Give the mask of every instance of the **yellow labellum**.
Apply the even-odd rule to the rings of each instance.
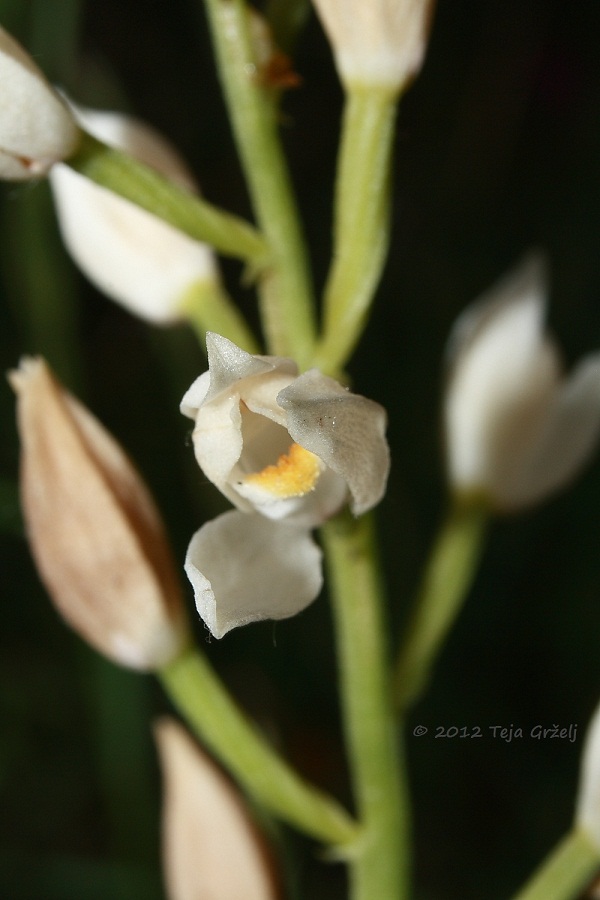
[[[255,485],[281,498],[303,496],[314,489],[320,473],[322,465],[318,457],[296,443],[292,443],[287,453],[281,455],[275,464],[269,465],[259,472],[248,475],[245,479],[245,483]]]

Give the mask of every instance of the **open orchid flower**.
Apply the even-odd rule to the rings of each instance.
[[[337,382],[314,369],[300,375],[293,360],[276,357],[250,355],[225,338],[210,332],[207,336],[209,370],[194,382],[182,400],[181,411],[195,421],[193,439],[196,458],[205,474],[237,508],[202,527],[192,538],[186,560],[186,572],[194,588],[199,613],[216,638],[237,626],[265,618],[278,619],[290,616],[305,608],[318,595],[322,583],[320,551],[309,532],[337,512],[348,501],[356,516],[376,506],[384,493],[389,467],[389,451],[385,437],[386,415],[382,406],[348,391]]]
[[[544,263],[536,256],[532,256],[458,318],[449,342],[449,378],[444,407],[449,477],[455,493],[481,495],[499,511],[513,511],[534,504],[565,485],[577,474],[596,446],[600,432],[600,353],[593,354],[580,361],[568,378],[563,377],[558,349],[543,329],[547,290]]]

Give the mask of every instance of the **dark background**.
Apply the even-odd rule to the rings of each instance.
[[[389,492],[380,509],[380,524],[390,589],[390,641],[393,645],[445,504],[439,419],[444,341],[458,312],[533,246],[545,248],[553,268],[549,320],[564,349],[566,364],[600,347],[600,65],[600,7],[597,2],[439,0],[426,66],[401,107],[394,162],[395,220],[391,253],[370,326],[350,368],[355,388],[387,406],[394,465]],[[572,489],[524,516],[494,523],[483,564],[463,613],[439,661],[436,681],[411,718],[408,742],[414,806],[416,896],[424,900],[508,897],[570,826],[583,732],[600,694],[600,464],[597,458]],[[88,651],[59,621],[34,573],[20,525],[16,485],[18,452],[12,394],[0,386],[0,573],[0,895],[17,900],[159,899],[158,840],[159,778],[148,722],[168,705],[153,680],[117,670]],[[156,494],[181,559],[192,531],[224,504],[202,484],[177,407],[183,392],[204,366],[202,354],[186,329],[153,330],[98,295],[72,267],[58,241],[46,184],[0,188],[0,364],[6,370],[25,352],[42,353],[130,451]],[[247,216],[250,212],[216,81],[200,3],[193,0],[105,0],[101,3],[48,0],[0,0],[0,21],[32,51],[43,70],[81,103],[135,112],[167,134],[187,157],[210,201]],[[243,703],[275,735],[303,772],[348,800],[338,720],[332,637],[327,602],[322,597],[305,614],[285,623],[255,625],[209,645],[198,627],[203,648]],[[303,81],[282,103],[282,129],[319,283],[324,279],[330,251],[330,205],[341,98],[326,42],[313,17],[298,41],[295,66]],[[290,897],[333,898],[345,896],[342,871],[319,862],[313,844],[286,834]],[[532,725],[579,725],[577,741],[535,741],[526,736]],[[253,295],[239,287],[240,268],[228,262],[224,269],[230,290],[254,319]],[[483,739],[434,739],[436,726],[481,726]],[[490,725],[523,727],[523,740],[492,739]],[[409,736],[417,724],[430,726],[426,738]]]

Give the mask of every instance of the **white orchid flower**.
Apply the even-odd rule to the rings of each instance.
[[[385,437],[386,415],[381,406],[346,389],[314,369],[299,376],[295,363],[285,358],[250,355],[225,338],[210,332],[207,336],[209,370],[195,381],[182,400],[181,411],[195,422],[193,437],[196,458],[205,474],[237,508],[200,528],[191,541],[186,560],[186,571],[194,588],[199,613],[215,637],[220,637],[234,627],[264,618],[279,619],[291,616],[307,606],[318,594],[322,585],[321,552],[308,532],[336,513],[348,499],[356,516],[375,506],[384,494],[389,468],[389,451]]]
[[[25,180],[43,176],[54,163],[73,155],[79,141],[80,132],[73,116],[56,92],[51,87],[28,53],[0,26],[0,83],[2,87],[0,94],[0,178],[10,180]]]
[[[61,233],[66,246],[77,265],[98,289],[136,315],[156,324],[167,324],[183,318],[182,305],[193,285],[215,284],[219,278],[213,253],[206,245],[193,239],[135,204],[96,184],[64,164],[52,168],[50,177]],[[161,135],[144,123],[123,114],[91,110],[73,106],[78,121],[87,132],[108,145],[124,151],[167,177],[179,186],[194,192],[194,181],[176,151]]]
[[[449,479],[455,493],[482,495],[499,511],[512,511],[534,504],[570,482],[594,450],[600,433],[600,353],[583,358],[567,379],[563,375],[558,349],[543,329],[547,294],[545,266],[538,256],[531,257],[460,316],[449,340],[449,375],[444,408]]]

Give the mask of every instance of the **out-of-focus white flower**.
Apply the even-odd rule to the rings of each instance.
[[[104,293],[140,317],[159,324],[174,322],[183,317],[182,304],[191,287],[204,283],[213,284],[219,280],[213,254],[209,248],[127,200],[96,184],[65,165],[58,165],[52,169],[50,176],[62,237],[72,257],[87,277]],[[167,177],[179,186],[193,191],[195,187],[192,177],[174,149],[155,131],[143,123],[122,114],[96,111],[73,107],[81,126],[93,136],[107,144],[124,151]]]
[[[598,707],[593,716],[588,728],[585,740],[581,764],[580,781],[576,805],[575,824],[587,834],[600,854],[600,707]]]
[[[298,376],[296,364],[285,358],[250,355],[225,338],[211,333],[207,334],[209,370],[196,380],[182,400],[181,411],[194,420],[193,442],[197,460],[205,474],[240,511],[227,513],[201,528],[192,539],[186,561],[186,571],[194,587],[198,611],[213,634],[219,638],[232,628],[260,618],[285,618],[301,610],[316,597],[322,584],[320,552],[308,532],[338,511],[349,498],[353,513],[360,514],[376,505],[384,493],[389,467],[389,451],[385,438],[386,414],[381,406],[342,387],[315,369]]]
[[[80,132],[74,117],[58,95],[50,86],[29,55],[4,29],[0,27],[0,165],[0,178],[11,180],[24,180],[43,176],[54,163],[72,155],[77,148]]]
[[[536,503],[563,486],[573,478],[594,450],[600,433],[600,353],[583,358],[567,379],[563,376],[558,349],[543,329],[547,291],[545,266],[537,256],[532,256],[464,313],[457,321],[449,341],[449,374],[444,406],[449,480],[455,493],[483,495],[498,511],[512,511]]]
[[[422,64],[426,47],[430,20],[433,12],[434,0],[351,0],[312,0],[332,45],[338,72],[343,83],[348,86],[380,86],[385,88],[400,89],[417,74]]]
[[[153,670],[173,660],[188,642],[181,590],[159,513],[142,480],[118,444],[88,410],[62,388],[42,359],[26,359],[8,377],[17,395],[17,413],[21,447],[21,497],[30,545],[42,580],[61,615],[89,643],[116,663],[136,669]]]
[[[161,759],[165,788],[163,807],[162,837],[165,880],[169,900],[237,900],[275,900],[279,895],[275,880],[274,869],[265,845],[251,819],[237,790],[193,740],[181,725],[170,719],[163,719],[155,726],[155,735]]]

